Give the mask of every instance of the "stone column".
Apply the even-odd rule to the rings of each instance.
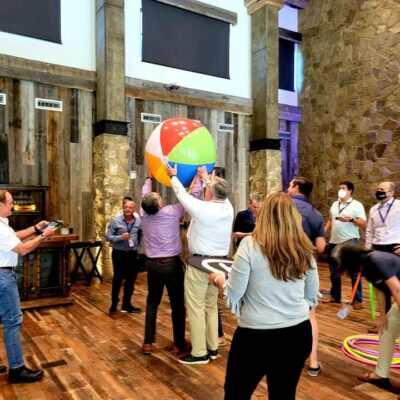
[[[96,0],[96,67],[97,71],[96,114],[95,135],[93,149],[93,177],[95,198],[94,205],[94,217],[95,233],[98,238],[104,237],[109,221],[116,213],[120,209],[122,197],[128,193],[129,189],[128,159],[129,143],[127,132],[125,101],[125,62],[124,39],[124,0]],[[106,247],[100,261],[104,276],[109,278],[112,274],[112,267],[110,257],[110,250]]]
[[[250,191],[267,194],[273,191],[281,190],[281,160],[278,121],[279,110],[278,105],[279,61],[279,41],[278,12],[283,4],[283,0],[243,0],[251,18],[252,44],[251,48],[252,66],[252,84],[253,120],[252,139],[250,143]]]

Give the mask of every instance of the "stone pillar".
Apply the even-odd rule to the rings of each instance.
[[[97,71],[96,114],[95,135],[93,149],[93,177],[95,198],[94,205],[94,221],[96,236],[100,238],[104,237],[109,221],[116,213],[120,209],[122,197],[128,193],[129,189],[128,157],[129,143],[127,132],[125,101],[125,61],[124,38],[124,0],[96,0],[96,67]],[[106,247],[100,261],[103,274],[106,278],[112,276],[112,267],[110,257],[110,250]]]
[[[278,121],[279,111],[278,104],[279,62],[279,41],[278,12],[283,4],[283,0],[243,0],[251,17],[252,44],[251,48],[252,66],[252,89],[253,111],[252,139],[250,143],[250,191],[267,194],[272,191],[281,190],[281,160]]]

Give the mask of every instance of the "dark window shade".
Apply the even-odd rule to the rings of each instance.
[[[35,38],[58,43],[61,43],[61,21],[60,0],[0,0],[0,30],[7,32]]]
[[[143,32],[142,61],[190,71],[229,79],[229,33],[230,27],[229,23],[152,0],[142,0]]]
[[[279,89],[294,91],[294,75],[295,71],[294,67],[295,55],[295,43],[291,41],[283,39],[279,39]]]

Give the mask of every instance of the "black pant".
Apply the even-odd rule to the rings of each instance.
[[[266,376],[269,395],[269,400],[294,400],[296,395],[296,389],[305,361],[311,352],[312,342],[311,324],[308,320],[295,326],[286,328],[265,330],[251,329],[238,327],[234,334],[229,354],[225,383],[225,400],[250,400],[253,393],[261,379]]]
[[[390,253],[394,253],[394,248],[400,244],[387,244],[385,245],[373,245],[373,250],[376,250]],[[385,298],[385,311],[386,313],[390,310],[391,306],[391,295],[390,291],[386,291],[384,292]]]
[[[124,292],[122,306],[123,308],[131,306],[131,299],[134,289],[134,283],[135,283],[138,271],[137,264],[137,250],[127,251],[113,249],[112,254],[113,269],[114,273],[112,284],[112,305],[116,307],[119,300],[119,294],[123,279],[124,281]]]
[[[159,259],[157,261],[149,259],[146,261],[147,272],[148,292],[146,310],[145,333],[144,343],[155,343],[155,338],[157,311],[163,295],[164,286],[166,286],[170,301],[174,343],[178,348],[185,349],[185,318],[184,295],[184,274],[182,261],[179,256],[165,260]]]
[[[218,309],[218,336],[219,338],[223,336],[224,336],[223,328],[222,324],[221,311],[222,310]]]
[[[337,274],[338,264],[336,260],[331,256],[332,252],[337,245],[330,243],[328,247],[329,264],[330,272],[331,287],[330,294],[331,296],[336,302],[341,303],[341,276]],[[357,302],[362,303],[362,280],[360,279],[355,295],[353,302]],[[356,284],[358,273],[354,273],[351,277],[352,285],[353,289],[355,284]],[[356,238],[353,242],[354,244],[358,244],[358,240]]]

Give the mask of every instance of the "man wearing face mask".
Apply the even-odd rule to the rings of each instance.
[[[354,184],[348,181],[344,181],[339,183],[338,200],[333,203],[329,212],[330,216],[325,226],[325,232],[331,231],[331,235],[328,247],[331,287],[330,296],[322,300],[323,303],[341,303],[341,277],[337,275],[337,261],[331,257],[332,251],[338,245],[347,242],[358,243],[360,236],[360,228],[364,228],[367,224],[366,216],[364,206],[358,201],[353,198]],[[362,286],[360,280],[353,302],[353,308],[357,310],[362,308]],[[351,275],[352,287],[354,287],[357,278],[357,274]]]
[[[368,223],[366,233],[366,243],[365,245],[367,249],[372,249],[396,254],[400,256],[400,201],[394,198],[395,190],[395,186],[393,182],[389,181],[384,181],[379,184],[375,196],[379,203],[370,209]],[[386,297],[386,312],[390,309],[391,303],[390,295]]]

